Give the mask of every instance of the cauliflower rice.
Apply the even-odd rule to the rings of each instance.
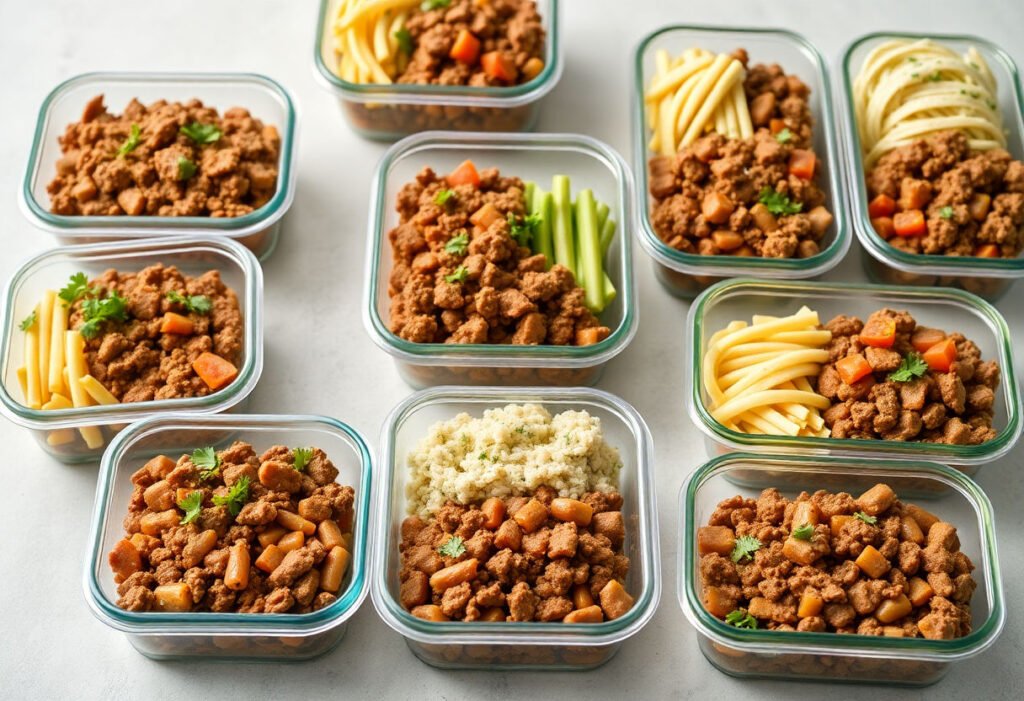
[[[411,473],[406,489],[409,513],[426,518],[440,509],[449,500],[463,504],[481,501],[492,496],[503,497],[529,494],[545,484],[558,491],[561,496],[578,498],[588,491],[612,491],[618,488],[618,474],[622,465],[618,450],[606,443],[602,434],[600,419],[584,411],[568,410],[553,416],[542,406],[534,404],[512,405],[486,410],[480,419],[463,412],[450,420],[436,423],[408,456],[407,461]]]

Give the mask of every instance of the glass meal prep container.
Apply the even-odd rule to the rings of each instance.
[[[390,148],[379,163],[371,197],[364,309],[364,324],[373,341],[394,358],[401,377],[414,388],[444,384],[501,385],[589,385],[597,383],[608,361],[623,350],[635,335],[637,311],[633,278],[630,238],[633,221],[631,176],[622,158],[612,148],[592,138],[574,134],[467,134],[431,132],[408,137]],[[425,165],[440,173],[448,172],[469,157],[481,168],[498,166],[503,176],[513,175],[545,185],[555,173],[569,175],[575,188],[590,187],[598,200],[607,203],[618,227],[605,259],[606,272],[617,290],[616,298],[598,317],[613,332],[600,343],[584,346],[416,343],[404,340],[389,330],[389,278],[393,263],[387,232],[399,223],[394,201],[403,184],[410,182]]]
[[[900,250],[892,246],[875,232],[868,213],[868,197],[860,137],[854,111],[853,82],[867,55],[879,44],[894,39],[932,39],[962,54],[972,46],[980,53],[993,73],[998,89],[998,107],[1003,117],[1007,140],[1007,149],[1015,159],[1024,159],[1024,101],[1018,69],[1010,55],[994,44],[977,36],[880,32],[862,36],[850,44],[841,57],[842,89],[835,95],[842,115],[851,211],[855,231],[862,246],[861,259],[864,270],[870,279],[877,282],[923,286],[960,287],[993,302],[1004,295],[1016,279],[1024,276],[1024,255],[1013,258],[991,258],[918,254]]]
[[[632,406],[610,394],[590,388],[559,389],[555,388],[441,387],[415,393],[397,406],[385,422],[381,436],[382,471],[376,498],[377,514],[371,594],[377,612],[390,627],[402,634],[413,653],[425,663],[444,668],[583,670],[597,667],[610,659],[627,639],[637,633],[652,618],[661,595],[656,505],[653,482],[652,441],[644,421]],[[399,602],[399,555],[400,526],[406,515],[405,487],[408,474],[406,456],[433,424],[465,412],[478,417],[487,409],[511,403],[539,403],[553,414],[567,409],[584,410],[601,419],[601,427],[608,444],[617,447],[623,460],[619,488],[624,500],[622,508],[626,526],[624,552],[632,561],[625,587],[636,598],[632,609],[623,617],[601,623],[578,624],[527,622],[429,622],[412,616]]]
[[[112,72],[80,74],[60,84],[50,92],[41,106],[20,197],[23,212],[34,225],[53,234],[61,245],[199,233],[238,240],[262,259],[268,258],[278,243],[282,218],[292,204],[295,190],[297,114],[291,97],[282,85],[263,75],[240,73],[172,73]],[[61,152],[58,140],[68,124],[79,121],[87,101],[102,93],[109,111],[120,113],[133,97],[146,105],[158,100],[185,101],[196,98],[221,113],[233,107],[244,107],[260,120],[277,128],[281,141],[277,191],[272,199],[259,209],[239,217],[98,216],[64,215],[51,213],[47,185],[53,179]]]
[[[101,427],[105,444],[128,423],[138,419],[174,411],[217,413],[244,405],[260,377],[263,361],[262,270],[253,253],[231,239],[196,236],[161,239],[133,239],[117,242],[62,247],[39,254],[22,265],[8,283],[3,299],[4,319],[0,337],[0,409],[12,421],[31,430],[41,448],[55,458],[66,463],[97,461],[103,452],[103,446],[91,450],[77,430],[92,425]],[[238,377],[228,386],[206,396],[93,406],[59,410],[35,410],[24,406],[16,370],[24,363],[25,345],[18,323],[30,314],[47,289],[59,290],[75,272],[84,272],[91,278],[111,268],[121,271],[137,271],[156,263],[176,266],[187,274],[198,275],[212,268],[219,271],[225,284],[236,292],[244,323],[243,346]]]
[[[505,132],[528,131],[534,127],[540,110],[540,100],[557,85],[563,69],[562,49],[560,39],[560,0],[535,0],[546,33],[544,68],[536,77],[524,84],[505,87],[485,86],[402,84],[363,84],[346,81],[338,75],[334,26],[341,0],[321,0],[314,51],[314,65],[319,82],[337,96],[343,113],[352,129],[362,137],[376,140],[393,141],[420,131],[439,130]]]
[[[679,603],[696,631],[700,651],[718,670],[735,677],[872,683],[907,686],[926,686],[943,678],[952,663],[974,657],[990,647],[1002,631],[1006,616],[991,503],[979,487],[960,472],[933,462],[880,460],[823,456],[769,455],[737,453],[713,459],[693,472],[680,491],[680,556],[677,575]],[[776,487],[787,497],[822,489],[860,494],[881,481],[890,485],[902,501],[912,500],[957,528],[962,550],[974,562],[977,585],[971,603],[974,630],[965,637],[948,640],[738,629],[709,614],[703,605],[696,543],[697,529],[705,524],[720,501],[738,494],[755,499],[763,488]]]
[[[759,452],[791,451],[805,454],[902,459],[929,459],[956,466],[968,474],[1012,451],[1022,429],[1020,403],[1009,329],[1001,314],[989,303],[963,290],[940,288],[927,289],[879,285],[811,282],[760,281],[740,279],[721,282],[702,294],[691,306],[687,325],[693,331],[687,343],[687,366],[692,368],[692,383],[687,400],[691,419],[706,434],[705,445],[709,457],[735,450],[755,450]],[[795,313],[804,304],[818,312],[822,325],[840,313],[865,319],[870,313],[884,307],[907,311],[922,325],[959,332],[976,343],[985,359],[997,360],[1002,373],[995,400],[993,426],[998,432],[996,439],[977,445],[957,445],[907,441],[847,439],[746,434],[727,428],[713,418],[705,405],[702,358],[710,336],[734,320],[749,321],[754,314],[781,315]]]
[[[634,53],[633,117],[634,166],[637,174],[639,205],[638,240],[653,261],[655,273],[664,288],[675,296],[689,299],[721,279],[739,276],[779,279],[798,279],[818,277],[837,265],[849,249],[852,238],[847,221],[842,195],[842,177],[831,100],[831,86],[825,62],[816,47],[798,33],[777,29],[731,28],[671,24],[646,35]],[[787,74],[795,74],[810,87],[809,103],[813,119],[813,148],[821,163],[818,182],[826,197],[825,206],[835,219],[822,241],[822,251],[808,258],[768,258],[721,255],[707,256],[676,250],[660,239],[651,222],[652,201],[649,191],[648,163],[653,154],[647,149],[650,137],[644,93],[655,70],[655,53],[665,48],[673,57],[694,46],[715,52],[728,53],[744,47],[750,55],[750,65],[778,63]]]
[[[142,654],[153,659],[212,659],[236,661],[300,661],[321,655],[337,646],[346,632],[348,619],[357,611],[368,591],[366,564],[370,515],[371,453],[358,431],[330,417],[295,415],[219,415],[172,414],[140,420],[118,435],[103,456],[89,538],[83,583],[87,602],[94,615],[107,625],[126,634],[131,644]],[[352,486],[355,492],[354,544],[350,566],[334,604],[307,614],[269,614],[196,612],[129,612],[116,606],[118,596],[106,555],[124,535],[122,523],[133,489],[130,476],[152,457],[163,454],[174,459],[206,444],[224,449],[235,440],[250,442],[259,453],[275,444],[316,446],[323,450],[339,470],[338,483]]]

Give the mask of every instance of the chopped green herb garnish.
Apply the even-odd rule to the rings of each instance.
[[[906,59],[910,62],[917,62],[918,59],[916,57],[910,56]]]
[[[447,253],[454,255],[461,256],[466,254],[468,247],[469,239],[468,233],[462,229],[460,233],[454,236],[445,244],[444,249]]]
[[[862,511],[859,511],[854,514],[854,518],[863,522],[870,525],[875,525],[877,522],[877,517],[869,515]]]
[[[413,52],[413,45],[411,33],[404,27],[403,27],[393,33],[398,45],[399,50],[407,55],[411,55]]]
[[[915,72],[911,73],[911,75],[912,78],[917,78],[919,77],[919,73]]]
[[[992,110],[996,110],[997,106],[995,102],[989,99],[986,99],[986,105]]]
[[[178,179],[183,181],[189,179],[195,175],[197,168],[194,162],[183,156],[180,156],[177,163],[178,167]]]
[[[90,294],[97,297],[103,289],[97,286],[90,288],[88,285],[88,279],[85,273],[79,272],[72,275],[68,284],[58,292],[58,297],[63,300],[69,305],[72,304],[85,295]]]
[[[814,532],[814,526],[808,523],[805,523],[797,528],[793,529],[791,535],[795,538],[801,540],[810,540]]]
[[[190,523],[196,519],[200,514],[202,508],[203,492],[200,490],[195,490],[177,501],[178,507],[183,510],[185,514],[180,521],[182,525]]]
[[[753,536],[745,535],[736,539],[733,550],[731,554],[731,558],[734,563],[738,563],[745,559],[752,559],[754,553],[762,547],[761,541],[757,538]]]
[[[739,628],[752,629],[758,629],[758,624],[757,619],[744,609],[737,609],[726,615],[725,622],[729,625]]]
[[[232,516],[237,516],[249,498],[249,494],[250,480],[248,476],[242,475],[231,487],[225,496],[214,495],[213,498],[213,504],[227,506]]]
[[[490,459],[487,453],[486,452],[482,452],[478,454],[477,459],[480,460],[488,460]]]
[[[214,143],[220,139],[222,135],[222,131],[214,124],[204,124],[197,122],[192,122],[191,124],[180,127],[179,131],[190,139],[198,144],[209,144]]]
[[[33,310],[27,317],[20,322],[19,327],[21,331],[27,331],[35,325],[37,321],[37,311]]]
[[[932,82],[938,82],[942,79],[939,71],[936,71],[926,77],[926,80]]]
[[[524,217],[518,216],[509,211],[507,218],[510,236],[515,240],[518,245],[528,247],[533,237],[533,235],[540,223],[541,218],[539,213],[535,213]]]
[[[910,382],[917,378],[924,376],[928,370],[928,366],[921,355],[914,351],[910,351],[903,358],[899,368],[889,374],[887,380],[894,382]]]
[[[759,202],[765,205],[772,214],[776,216],[798,214],[802,209],[802,203],[793,201],[789,197],[778,192],[772,188],[764,187],[759,194]]]
[[[468,269],[464,266],[460,266],[452,273],[444,277],[447,283],[463,283],[468,277]]]
[[[191,460],[194,465],[200,469],[200,476],[201,480],[208,480],[215,476],[219,473],[220,459],[213,447],[205,447],[194,450],[191,456]]]
[[[212,308],[212,304],[209,298],[205,295],[183,295],[176,291],[169,291],[166,296],[168,300],[174,303],[180,304],[185,307],[188,312],[192,312],[204,315],[209,314]]]
[[[296,448],[292,450],[294,458],[293,467],[297,472],[303,472],[314,454],[312,448]]]
[[[136,149],[141,141],[141,130],[138,124],[132,123],[130,129],[130,134],[119,148],[117,154],[120,158]]]
[[[455,197],[455,191],[446,188],[439,191],[434,198],[434,203],[440,206],[445,206],[451,198]]]
[[[952,218],[954,214],[954,210],[952,206],[947,205],[941,208],[939,212],[940,217],[944,219],[948,220]]]
[[[82,305],[83,317],[86,322],[78,329],[85,338],[93,338],[98,334],[103,323],[107,321],[118,321],[123,322],[128,321],[127,300],[115,291],[111,291],[109,296],[105,298],[92,297],[85,299]]]
[[[447,7],[451,4],[451,0],[423,0],[420,6],[421,10],[424,12]]]
[[[792,133],[788,127],[785,127],[776,134],[775,133],[775,138],[777,142],[781,144],[788,143],[792,138]]]
[[[463,539],[460,537],[454,535],[450,537],[448,541],[438,548],[438,552],[442,555],[453,558],[461,556],[466,550]]]

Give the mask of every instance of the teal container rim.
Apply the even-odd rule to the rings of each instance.
[[[40,107],[19,199],[24,213],[36,225],[46,230],[68,236],[101,233],[108,236],[132,237],[195,232],[215,232],[236,238],[256,233],[277,221],[288,211],[294,199],[297,170],[295,166],[298,113],[291,95],[280,83],[265,75],[245,72],[200,72],[96,71],[76,75],[63,81],[50,91]],[[286,113],[285,124],[278,125],[281,142],[277,191],[271,200],[258,209],[239,217],[93,216],[53,214],[38,202],[33,193],[33,184],[42,165],[40,161],[51,105],[67,91],[90,82],[101,84],[116,82],[135,82],[170,83],[193,82],[198,84],[231,82],[248,85],[269,91],[284,105]]]
[[[625,228],[634,226],[632,177],[623,157],[607,144],[582,134],[554,133],[535,134],[427,131],[406,137],[389,147],[379,162],[371,191],[366,269],[366,284],[363,302],[363,324],[374,343],[398,360],[421,365],[450,365],[490,367],[505,360],[517,367],[572,368],[591,367],[607,361],[624,350],[636,334],[638,314],[630,238]],[[587,154],[609,169],[616,181],[622,232],[613,239],[612,246],[617,246],[621,257],[619,269],[608,271],[622,299],[622,318],[607,339],[588,346],[416,343],[405,340],[392,333],[377,309],[377,291],[388,273],[380,268],[381,252],[387,243],[385,224],[389,203],[385,201],[391,167],[398,160],[420,151],[471,146],[509,150],[521,149],[534,143],[537,150],[576,150]],[[618,281],[612,273],[620,271],[622,276]]]
[[[380,440],[381,467],[383,471],[375,497],[377,516],[374,543],[373,577],[371,596],[376,610],[387,625],[408,639],[425,644],[541,645],[595,646],[617,644],[639,632],[653,617],[661,597],[660,557],[655,487],[653,480],[653,442],[643,418],[630,404],[610,393],[587,387],[559,388],[438,386],[413,393],[394,408],[382,425]],[[633,433],[637,452],[637,544],[643,555],[640,565],[644,567],[646,587],[627,614],[614,620],[597,623],[570,624],[559,622],[432,622],[413,617],[390,594],[388,583],[392,573],[387,570],[387,552],[398,544],[390,542],[391,493],[395,485],[395,472],[400,469],[395,452],[395,429],[409,415],[425,405],[446,400],[491,400],[494,404],[529,401],[541,403],[552,400],[590,402],[620,415]]]
[[[846,214],[841,154],[836,137],[837,123],[833,113],[831,81],[826,63],[817,48],[801,34],[782,28],[735,27],[726,26],[673,24],[664,26],[646,35],[634,50],[633,79],[633,120],[634,161],[638,172],[639,219],[638,238],[645,251],[658,262],[678,272],[701,275],[756,275],[764,277],[797,279],[821,275],[836,266],[850,248],[852,237]],[[651,204],[648,192],[648,176],[647,165],[650,155],[647,149],[643,69],[645,56],[651,45],[664,35],[676,31],[712,34],[731,33],[771,36],[794,44],[807,54],[814,64],[820,84],[820,122],[813,127],[823,132],[826,147],[827,187],[834,201],[833,211],[835,235],[826,249],[808,258],[764,258],[715,255],[705,256],[679,251],[667,245],[655,232],[651,223]]]
[[[1024,255],[1013,258],[983,258],[972,256],[952,256],[910,253],[896,248],[880,237],[872,226],[868,212],[868,199],[861,144],[852,95],[851,62],[854,52],[864,44],[882,39],[932,39],[939,42],[946,41],[970,42],[982,48],[997,60],[1011,78],[1011,88],[1017,107],[1012,114],[1004,115],[1024,142],[1024,98],[1019,70],[1013,58],[995,43],[974,35],[880,31],[866,34],[852,41],[841,54],[842,90],[836,94],[836,100],[841,99],[849,184],[848,193],[858,240],[873,257],[904,272],[923,274],[953,275],[999,278],[1013,278],[1024,277]]]
[[[263,370],[263,284],[262,269],[252,252],[236,241],[214,236],[191,235],[163,238],[142,238],[53,248],[25,260],[8,282],[3,294],[3,325],[0,329],[0,412],[19,425],[34,429],[51,429],[122,423],[167,411],[218,412],[233,406],[248,396],[256,386]],[[3,378],[10,360],[11,349],[18,332],[14,309],[18,290],[37,265],[52,257],[68,255],[86,257],[124,254],[126,261],[133,254],[143,254],[176,256],[186,252],[205,249],[232,260],[240,267],[245,281],[244,352],[245,359],[236,379],[226,387],[205,396],[169,399],[44,411],[32,409],[15,399]],[[63,281],[54,280],[52,287],[57,289]]]
[[[871,458],[854,460],[843,457],[780,454],[766,455],[740,452],[717,457],[697,468],[682,485],[679,496],[679,535],[681,542],[677,567],[677,589],[680,607],[699,633],[715,641],[747,652],[776,655],[785,654],[841,655],[935,662],[952,662],[975,656],[991,646],[1002,632],[1006,619],[1003,588],[997,552],[993,509],[990,501],[978,485],[963,473],[941,464],[924,460],[904,461]],[[952,488],[969,501],[979,515],[979,535],[990,606],[989,616],[982,625],[963,638],[941,640],[827,633],[740,629],[726,624],[707,612],[701,600],[695,563],[695,540],[699,524],[694,523],[697,492],[708,480],[737,462],[763,463],[778,471],[809,472],[810,466],[825,464],[852,474],[860,474],[863,469],[876,469],[879,474],[923,474]]]
[[[324,41],[328,26],[327,14],[336,0],[321,0],[316,27],[313,62],[316,76],[320,83],[345,99],[364,103],[442,105],[508,108],[517,107],[535,101],[552,90],[561,76],[563,69],[562,47],[560,41],[560,0],[549,0],[551,11],[540,18],[547,34],[545,44],[546,61],[542,72],[526,83],[505,87],[391,83],[387,84],[361,84],[344,80],[324,62]]]
[[[735,278],[717,283],[703,292],[690,307],[687,328],[692,330],[687,348],[687,363],[693,370],[688,409],[692,420],[703,432],[715,440],[730,447],[766,449],[776,451],[794,450],[825,455],[834,451],[851,457],[874,456],[896,459],[912,459],[933,458],[950,464],[975,465],[991,462],[1012,450],[1021,435],[1022,427],[1020,398],[1010,341],[1010,330],[1005,320],[994,306],[972,293],[953,288],[928,288],[871,284],[805,281],[769,281],[746,278]],[[773,287],[786,290],[804,290],[809,300],[819,291],[843,292],[853,295],[868,293],[892,293],[911,299],[929,300],[944,299],[970,306],[995,329],[1007,412],[1007,425],[995,439],[976,445],[959,445],[905,441],[824,438],[807,436],[798,437],[746,434],[725,427],[712,416],[705,406],[702,394],[702,327],[706,307],[719,297],[739,289],[756,290]]]
[[[116,435],[104,452],[101,464],[85,560],[83,586],[85,597],[93,614],[108,626],[127,633],[141,635],[310,635],[324,632],[341,624],[354,614],[368,591],[367,558],[371,528],[369,510],[372,488],[372,455],[360,433],[345,423],[331,417],[316,415],[241,414],[212,416],[181,413],[148,418],[134,423]],[[360,472],[363,488],[356,496],[356,518],[353,532],[363,534],[356,539],[351,579],[345,593],[327,607],[305,614],[227,613],[204,612],[170,613],[125,611],[109,601],[102,591],[95,574],[101,569],[103,532],[110,505],[110,495],[121,458],[135,440],[168,429],[225,427],[241,429],[263,426],[272,427],[284,423],[301,423],[318,424],[348,437],[356,448],[361,462]]]

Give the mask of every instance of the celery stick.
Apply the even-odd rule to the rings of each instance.
[[[615,299],[617,295],[617,291],[608,275],[604,271],[602,280],[603,286],[603,292],[605,307]]]
[[[591,189],[583,189],[578,194],[577,219],[577,233],[580,249],[580,258],[578,263],[581,273],[587,307],[596,313],[600,312],[605,306],[603,290],[603,269],[600,252],[600,237],[597,225],[596,206]]]
[[[528,213],[532,211],[532,203],[535,195],[536,187],[535,183],[531,181],[525,182],[524,193],[524,200],[525,208]]]
[[[556,175],[552,179],[552,226],[553,248],[555,263],[563,265],[575,274],[577,268],[573,233],[570,182],[568,176]]]
[[[552,195],[543,191],[539,188],[535,188],[529,213],[539,215],[539,221],[533,237],[533,252],[545,255],[548,267],[552,266],[555,260],[552,235]]]
[[[610,212],[610,208],[604,202],[597,202],[597,217],[598,231],[602,230]]]
[[[600,242],[602,259],[606,256],[609,248],[614,237],[616,226],[615,220],[608,218],[604,223],[600,230]]]

